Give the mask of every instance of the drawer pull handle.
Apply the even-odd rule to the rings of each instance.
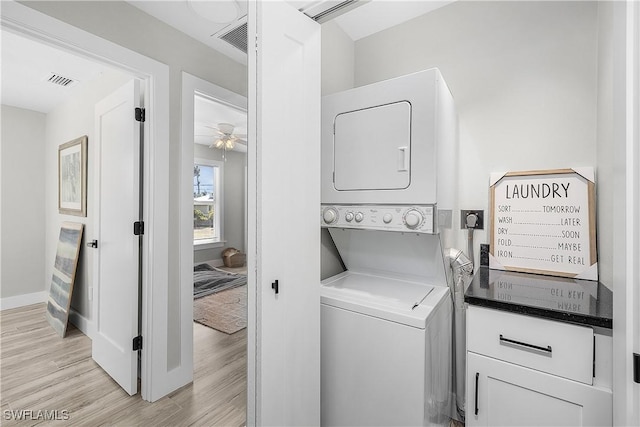
[[[477,417],[478,413],[478,388],[479,374],[477,371],[475,378],[475,414]]]
[[[505,339],[501,333],[500,338],[499,336],[500,344],[505,345],[511,345],[525,347],[525,348],[539,351],[550,354],[551,356],[552,350],[551,346],[543,347],[514,340],[506,338]]]

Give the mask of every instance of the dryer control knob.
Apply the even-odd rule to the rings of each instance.
[[[334,208],[326,208],[323,213],[323,219],[326,224],[331,224],[335,222],[338,218],[338,213],[336,209]]]
[[[415,229],[416,228],[422,223],[424,218],[423,217],[422,213],[417,210],[413,209],[411,209],[406,213],[404,217],[404,221],[407,227],[411,229]]]
[[[392,220],[393,218],[392,214],[388,213],[385,213],[383,217],[383,221],[385,224],[389,224]]]
[[[353,212],[347,212],[345,215],[345,217],[346,221],[350,222],[354,219],[354,215]]]
[[[364,217],[363,213],[359,212],[355,214],[355,221],[358,222],[358,223],[363,221]]]

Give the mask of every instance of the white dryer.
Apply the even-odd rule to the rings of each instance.
[[[438,204],[440,209],[452,209],[455,203],[457,148],[457,116],[453,98],[439,70],[435,68],[325,96],[322,100],[321,125],[322,139],[321,156],[321,200],[323,204]]]

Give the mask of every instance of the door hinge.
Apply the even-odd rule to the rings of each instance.
[[[137,351],[142,350],[143,346],[143,339],[141,335],[140,335],[133,338],[133,346],[132,344],[133,351]]]
[[[145,122],[145,109],[143,108],[136,107],[135,110],[135,120],[139,122]]]
[[[144,222],[142,221],[138,221],[134,222],[134,235],[144,235]]]
[[[633,370],[634,382],[639,383],[640,383],[640,354],[634,352],[633,357]]]

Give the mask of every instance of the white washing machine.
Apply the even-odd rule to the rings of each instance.
[[[438,236],[422,232],[406,232],[407,226],[401,223],[408,213],[420,212],[420,206],[350,206],[364,216],[362,228],[341,228],[346,212],[334,224],[329,231],[348,270],[321,282],[321,424],[327,426],[400,426],[447,425],[451,411],[451,321],[452,305],[449,289],[446,285],[445,268]],[[398,219],[397,231],[390,230],[388,223],[382,231],[372,224],[392,211]]]
[[[449,421],[450,364],[451,306],[448,289],[379,275],[357,274],[347,271],[324,282],[321,294],[321,339],[322,347],[321,370],[321,424],[328,426],[402,426],[447,425]]]

